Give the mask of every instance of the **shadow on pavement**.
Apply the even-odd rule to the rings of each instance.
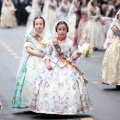
[[[113,88],[106,88],[102,90],[109,92],[110,90],[110,92],[113,91],[120,91],[119,89]]]
[[[19,116],[23,115],[21,116],[25,115],[29,115],[34,119],[58,119],[60,120],[67,119],[67,120],[70,119],[78,120],[76,119],[80,120],[80,118],[92,118],[92,116],[88,115],[60,115],[50,114],[36,113],[35,113],[31,111],[26,111],[22,112],[12,113],[17,116],[21,115]]]

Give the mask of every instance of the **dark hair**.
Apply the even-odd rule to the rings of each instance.
[[[58,22],[55,29],[56,29],[56,33],[57,32],[58,26],[64,24],[67,28],[67,32],[69,32],[69,28],[66,22],[65,21],[62,21]]]
[[[33,21],[33,25],[35,28],[35,20],[38,19],[42,19],[43,20],[43,24],[45,28],[45,21],[43,17],[35,17]]]
[[[96,1],[97,2],[98,1],[94,0],[91,2],[92,7]]]
[[[117,20],[119,17],[120,13],[117,14]]]

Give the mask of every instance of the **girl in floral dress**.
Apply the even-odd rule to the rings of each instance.
[[[18,70],[17,79],[17,83],[16,87],[14,91],[14,94],[12,102],[12,107],[15,108],[26,108],[30,106],[32,98],[33,91],[34,85],[35,80],[38,75],[39,71],[43,65],[43,58],[45,54],[45,49],[47,42],[51,39],[51,35],[47,34],[44,32],[45,22],[43,18],[41,17],[36,17],[33,22],[33,26],[34,26],[35,30],[34,32],[29,34],[26,38],[26,41],[24,45],[25,48],[28,53],[24,54],[23,52],[23,54],[19,69]]]
[[[41,16],[42,11],[41,13],[41,8],[40,1],[42,0],[32,0],[32,5],[30,11],[29,16],[27,20],[26,31],[26,35],[28,32],[29,34],[32,29],[33,27],[33,24],[32,24],[35,17],[40,16]]]
[[[97,5],[97,1],[95,0],[90,0],[90,3],[89,1],[87,11],[88,17],[88,21],[82,33],[83,34],[82,36],[82,40],[81,38],[80,44],[87,43],[89,43],[93,45],[97,51],[97,49],[103,49],[103,45],[105,41],[105,35],[103,26],[101,22],[101,18],[100,9]]]
[[[58,114],[65,115],[76,114],[80,114],[92,109],[91,103],[91,99],[90,101],[86,88],[86,85],[83,79],[83,78],[77,70],[72,66],[76,59],[81,56],[81,54],[87,49],[81,47],[81,51],[77,51],[73,54],[73,42],[68,36],[67,38],[68,27],[67,23],[64,21],[60,21],[55,24],[55,25],[53,32],[57,33],[50,43],[47,45],[46,50],[46,54],[44,59],[45,61],[45,65],[41,70],[39,74],[39,76],[36,80],[34,93],[31,106],[31,110],[34,112],[39,113]]]
[[[49,28],[51,32],[52,30],[52,28],[55,23],[56,23],[57,19],[57,4],[56,0],[47,0],[49,1],[46,0],[44,4],[42,15],[46,21],[47,25],[48,23],[48,28]]]
[[[60,11],[58,12],[58,16],[59,16],[58,19],[66,20],[67,21],[68,20],[68,12],[69,12],[70,4],[69,0],[62,0],[62,2],[61,5],[59,6],[58,11]],[[60,13],[59,12],[60,12]]]
[[[105,84],[109,84],[116,85],[116,88],[119,89],[120,89],[120,10],[119,10],[116,15],[115,19],[111,25],[108,31],[106,41],[104,45],[105,48],[107,48],[103,59],[102,68],[102,83]],[[114,27],[116,30],[117,31],[119,32],[115,34],[114,29],[113,31]],[[116,26],[118,27],[116,29],[115,25]]]
[[[75,35],[75,31],[76,17],[76,12],[79,4],[78,0],[73,0],[70,7],[68,15],[68,19],[69,31],[69,36],[74,40]]]
[[[88,1],[87,0],[83,0],[81,3],[80,12],[80,16],[79,14],[80,20],[78,26],[78,39],[77,44],[80,44],[81,46],[81,42],[83,37],[83,32],[86,25],[88,21],[87,11],[87,7]]]

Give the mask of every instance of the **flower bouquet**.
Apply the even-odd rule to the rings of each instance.
[[[84,43],[82,46],[78,45],[79,53],[80,51],[85,58],[90,58],[93,52],[93,46],[92,45],[88,43]]]
[[[86,51],[86,56],[85,57],[87,58],[91,57],[91,56],[93,52],[93,47],[90,43]]]
[[[108,22],[106,20],[103,16],[100,20],[101,24],[104,25]]]

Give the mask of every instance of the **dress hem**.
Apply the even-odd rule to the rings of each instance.
[[[102,84],[111,85],[119,85],[120,87],[120,83],[116,84],[112,83],[102,82]]]
[[[81,111],[80,113],[75,113],[77,114],[73,113],[60,113],[50,112],[46,112],[42,111],[40,112],[32,110],[31,111],[35,113],[39,113],[50,114],[63,115],[80,115],[85,113],[93,109],[93,108],[90,109],[84,112]]]

